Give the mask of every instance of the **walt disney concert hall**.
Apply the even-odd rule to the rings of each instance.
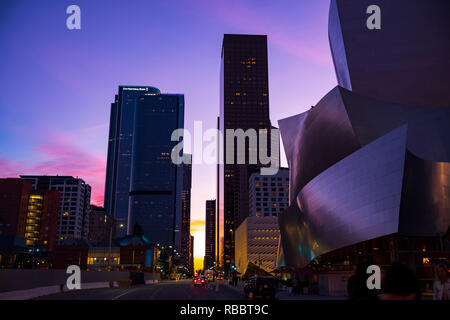
[[[297,268],[316,265],[340,267],[351,266],[363,261],[369,261],[385,267],[396,260],[405,263],[421,274],[425,274],[427,266],[449,258],[450,194],[450,58],[450,1],[446,0],[331,0],[329,15],[329,40],[338,85],[330,91],[310,110],[278,121],[290,171],[290,207],[279,216],[281,237],[279,265]],[[380,8],[380,29],[369,29],[366,23],[369,15],[366,11],[372,4]]]

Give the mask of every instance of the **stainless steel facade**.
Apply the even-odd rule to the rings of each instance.
[[[440,0],[427,2],[421,1],[349,1],[331,0],[329,21],[329,38],[339,86],[333,89],[308,111],[279,121],[280,129],[290,170],[290,208],[279,215],[282,250],[286,266],[303,267],[320,255],[368,240],[394,234],[416,237],[433,237],[448,230],[450,223],[450,111],[448,86],[450,82],[448,74],[442,76],[442,70],[449,70],[449,20],[443,18],[449,7],[448,3]],[[374,4],[380,6],[382,18],[382,30],[367,30],[365,8]],[[436,26],[425,25],[427,21],[436,21]]]
[[[450,107],[450,91],[448,87],[450,80],[450,43],[449,39],[450,21],[448,16],[450,11],[450,2],[446,0],[331,0],[329,15],[329,40],[338,82],[339,85],[362,95],[389,102],[411,105],[432,105],[438,107]],[[365,12],[370,5],[377,5],[380,9],[381,29],[369,30],[365,24],[370,15]]]

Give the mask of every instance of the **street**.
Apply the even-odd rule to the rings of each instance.
[[[175,281],[166,280],[156,284],[131,286],[130,288],[106,288],[79,290],[75,290],[67,292],[49,295],[36,298],[36,300],[241,300],[245,299],[244,294],[231,289],[224,285],[220,286],[220,290],[215,292],[215,285],[211,284],[210,288],[206,287],[194,287],[191,279]]]

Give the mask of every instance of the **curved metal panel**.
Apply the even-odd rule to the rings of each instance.
[[[290,194],[295,196],[304,186],[316,176],[360,147],[359,143],[354,133],[345,108],[341,98],[339,87],[335,87],[313,108],[298,122],[292,121],[280,121],[279,125],[285,147],[289,150],[290,154],[289,164],[291,171],[291,187]],[[294,132],[298,130],[293,139],[286,138],[290,132]]]
[[[408,152],[406,159],[401,210],[400,217],[400,228],[399,232],[403,235],[424,236],[434,236],[438,233],[443,234],[447,231],[450,225],[450,163],[446,162],[441,162],[427,161],[419,158]]]
[[[349,119],[360,144],[365,145],[385,134],[406,123],[408,124],[408,141],[407,146],[410,151],[417,156],[429,160],[450,162],[450,149],[449,145],[450,137],[450,108],[443,108],[427,106],[408,106],[384,102],[359,95],[340,87],[340,90]]]
[[[329,32],[328,34],[332,57],[338,84],[350,90],[352,89],[351,83],[345,48],[341,29],[341,25],[337,6],[336,1],[331,1],[330,6],[328,28]]]
[[[339,85],[362,95],[394,103],[410,105],[430,105],[440,107],[450,107],[450,91],[448,87],[450,80],[450,20],[448,16],[450,9],[450,0],[434,0],[430,1],[418,0],[332,0],[329,15],[329,38]],[[377,5],[380,9],[381,29],[369,30],[365,24],[370,15],[365,12],[370,5]]]
[[[304,187],[298,196],[298,200],[302,207],[301,224],[312,237],[308,240],[311,251],[311,258],[329,251],[366,240],[397,232],[398,224],[406,146],[407,126],[402,126],[350,155],[319,175]]]

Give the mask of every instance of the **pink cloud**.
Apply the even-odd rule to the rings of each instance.
[[[92,154],[88,150],[84,150],[73,145],[49,144],[45,144],[36,147],[33,151],[33,156],[26,160],[12,161],[6,159],[0,158],[0,176],[5,177],[16,177],[19,175],[33,174],[40,175],[69,175],[81,178],[92,187],[91,203],[98,205],[103,205],[103,199],[106,163],[106,158]]]

